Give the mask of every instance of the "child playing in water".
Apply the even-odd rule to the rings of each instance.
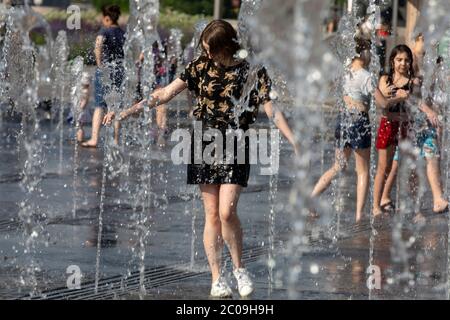
[[[227,128],[246,130],[255,120],[259,105],[263,105],[266,113],[270,118],[274,118],[275,124],[297,151],[294,136],[282,113],[274,109],[270,98],[271,82],[264,67],[260,69],[255,87],[250,94],[249,107],[253,108],[254,112],[246,111],[237,122],[234,115],[235,102],[239,99],[247,79],[247,73],[250,67],[248,62],[235,57],[240,48],[237,39],[237,33],[228,22],[221,20],[214,20],[204,30],[201,36],[202,55],[190,63],[181,75],[169,85],[154,92],[148,101],[143,101],[120,114],[119,119],[124,119],[131,115],[142,111],[147,102],[150,109],[166,103],[187,88],[195,94],[198,103],[194,110],[193,115],[197,121],[201,121],[205,131],[212,128],[219,131],[224,135]],[[211,297],[230,297],[232,292],[227,281],[221,274],[221,265],[222,249],[225,241],[231,254],[234,268],[233,273],[236,279],[240,296],[248,296],[254,291],[253,282],[242,261],[242,231],[237,212],[238,200],[243,187],[247,186],[250,170],[249,159],[246,155],[244,164],[236,163],[237,155],[233,164],[207,164],[203,158],[201,164],[193,161],[195,148],[191,147],[191,161],[188,165],[188,184],[198,184],[201,190],[205,213],[204,246],[212,274]],[[104,124],[109,124],[114,119],[115,113],[108,113],[104,120]],[[245,150],[249,149],[249,140],[245,139]],[[209,145],[206,141],[202,147],[203,151]],[[191,135],[191,142],[195,141]],[[224,149],[222,155],[227,154]]]
[[[419,151],[419,156],[426,159],[426,170],[428,179],[433,195],[433,212],[438,213],[448,212],[448,202],[443,196],[442,185],[440,179],[439,150],[438,135],[442,126],[439,120],[437,110],[437,106],[430,97],[424,103],[420,97],[420,92],[422,64],[424,52],[423,41],[423,37],[420,33],[416,38],[416,42],[412,51],[408,52],[409,48],[403,46],[391,55],[391,70],[397,68],[397,70],[393,72],[400,75],[401,69],[400,61],[396,61],[394,55],[406,55],[405,57],[412,60],[409,68],[413,70],[413,74],[419,77],[410,78],[410,88],[414,87],[419,105],[419,111],[414,118],[415,138],[415,144]],[[396,147],[392,166],[383,189],[379,209],[376,205],[378,199],[379,191],[378,187],[379,180],[375,179],[374,198],[374,213],[376,216],[380,214],[380,208],[383,212],[392,211],[394,208],[390,196],[397,174],[400,154],[399,148]],[[380,154],[384,156],[384,150]],[[406,133],[402,133],[404,138]]]
[[[106,96],[113,90],[119,91],[121,85],[124,77],[124,69],[123,64],[124,54],[123,47],[125,40],[125,32],[118,26],[118,21],[121,14],[120,8],[116,5],[110,5],[102,7],[103,17],[102,22],[103,26],[96,40],[95,53],[97,68],[95,76],[95,109],[92,120],[92,134],[91,139],[80,144],[84,147],[97,147],[98,142],[100,135],[100,130],[104,113],[107,109],[107,104],[105,100]],[[114,141],[118,144],[119,136],[119,123],[115,123]],[[109,81],[111,83],[106,85]]]
[[[378,161],[377,170],[374,182],[373,209],[373,213],[376,217],[382,214],[392,204],[390,201],[382,203],[381,198],[384,191],[386,179],[391,169],[395,149],[398,144],[398,135],[403,139],[407,138],[409,123],[408,116],[406,112],[405,100],[393,105],[384,112],[381,118],[378,133],[376,145],[378,152]],[[385,97],[389,97],[401,90],[411,93],[414,85],[415,76],[413,65],[413,52],[405,45],[399,45],[392,50],[389,60],[389,70],[388,74],[381,77],[379,83],[379,88],[381,92]]]
[[[158,47],[158,43],[155,42],[152,49],[154,64],[154,69],[155,81],[152,88],[154,90],[164,87],[168,84],[167,79],[167,71],[164,65],[164,61],[161,53]],[[159,147],[164,147],[166,143],[165,136],[168,132],[167,119],[167,105],[159,105],[156,109],[156,123],[158,128],[156,132],[153,134],[156,139],[156,142]],[[138,64],[138,74],[139,80],[136,97],[141,98],[136,103],[142,100],[142,76],[143,78],[142,69],[142,64],[144,61],[144,53],[141,53],[139,57]]]
[[[336,142],[335,162],[332,168],[325,172],[314,187],[311,197],[317,197],[325,191],[339,172],[345,170],[350,156],[353,150],[356,162],[357,182],[357,194],[356,217],[357,222],[361,220],[367,196],[369,181],[369,169],[371,138],[371,127],[368,113],[372,94],[374,94],[377,105],[384,109],[388,108],[389,106],[405,99],[408,95],[407,91],[401,90],[397,91],[396,96],[389,99],[385,99],[379,90],[372,85],[372,80],[371,75],[366,69],[370,62],[370,42],[362,39],[356,39],[356,55],[353,59],[350,68],[350,72],[344,76],[344,101],[345,107],[339,115],[335,132]]]
[[[78,124],[78,128],[76,136],[77,136],[77,142],[82,142],[84,139],[84,127],[88,122],[90,118],[90,113],[87,107],[88,105],[91,92],[91,77],[88,72],[83,72],[81,83],[82,87],[81,92],[81,99],[79,109]]]

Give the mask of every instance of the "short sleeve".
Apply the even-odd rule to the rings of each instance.
[[[188,64],[185,69],[180,75],[179,78],[187,84],[188,90],[193,92],[197,94],[198,96],[199,91],[198,87],[199,79],[199,74],[197,70],[198,62],[199,64],[199,59],[196,59]]]
[[[370,95],[374,93],[375,88],[373,84],[372,78],[369,73],[365,79],[364,80],[362,86],[362,92],[366,95]]]
[[[257,87],[259,100],[261,104],[264,104],[270,101],[271,101],[270,94],[272,86],[272,82],[269,76],[268,75],[267,71],[264,67],[258,71],[258,83]]]

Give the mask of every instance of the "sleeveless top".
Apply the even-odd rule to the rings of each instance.
[[[389,108],[389,112],[397,112],[395,113],[402,112],[406,112],[405,101],[398,103],[390,107]],[[400,90],[410,91],[411,87],[411,80],[409,80],[404,86],[400,87],[400,88],[395,86],[395,91]]]

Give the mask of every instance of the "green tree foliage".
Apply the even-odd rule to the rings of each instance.
[[[92,0],[93,5],[95,6],[97,10],[101,10],[101,7],[104,5],[115,4],[120,6],[123,13],[124,12],[128,12],[129,10],[129,0]]]
[[[210,16],[213,14],[214,6],[214,0],[160,0],[160,4],[162,9],[169,9],[192,15],[202,14],[205,15]],[[112,4],[118,4],[124,12],[129,12],[129,0],[91,0],[97,10],[100,10],[103,5]]]
[[[198,14],[202,14],[208,16],[212,16],[214,8],[214,0],[160,0],[161,7],[164,9],[167,8],[181,12],[193,15]]]

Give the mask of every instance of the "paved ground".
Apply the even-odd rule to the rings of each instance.
[[[130,174],[106,179],[103,207],[100,248],[97,248],[104,148],[79,150],[76,177],[74,178],[74,146],[70,138],[74,131],[66,127],[64,134],[62,172],[59,171],[59,151],[58,132],[48,124],[43,125],[45,161],[39,195],[32,196],[22,189],[24,164],[23,151],[19,154],[15,138],[21,123],[5,118],[0,127],[1,158],[0,167],[0,299],[26,298],[30,290],[30,284],[26,278],[21,284],[21,276],[26,275],[32,259],[40,269],[36,271],[37,282],[36,287],[42,294],[39,298],[68,299],[139,299],[139,261],[144,261],[145,271],[142,275],[146,290],[145,299],[209,299],[210,279],[201,241],[203,222],[202,206],[194,189],[186,186],[185,179],[185,166],[174,166],[170,160],[170,145],[161,151],[154,147],[150,152],[152,177],[149,190],[156,196],[143,211],[141,202],[136,204],[136,189],[127,192],[126,185],[137,186],[143,175],[134,146],[129,146],[123,155],[132,162]],[[448,260],[448,219],[446,215],[437,216],[431,213],[429,200],[423,203],[423,221],[414,224],[412,214],[404,213],[401,227],[403,240],[411,242],[402,261],[399,248],[393,240],[393,227],[399,216],[376,221],[373,230],[367,217],[360,224],[354,224],[354,191],[343,187],[341,194],[344,206],[329,219],[310,221],[306,235],[310,243],[300,259],[287,248],[296,240],[292,237],[294,224],[288,210],[289,196],[293,184],[292,151],[287,144],[282,144],[280,174],[270,184],[270,177],[257,175],[258,168],[253,168],[249,186],[242,195],[239,204],[239,212],[244,230],[244,261],[255,278],[257,289],[252,299],[406,299],[446,299]],[[24,253],[23,235],[26,231],[19,215],[19,204],[25,200],[38,208],[41,213],[40,218],[33,222],[38,231],[33,253]],[[68,290],[66,268],[71,265],[78,265],[83,275],[80,290]],[[380,288],[368,289],[366,271],[371,259],[373,264],[381,269]],[[149,232],[145,245],[145,256],[138,253],[140,232]],[[355,177],[352,171],[340,181],[345,185],[352,185]],[[322,164],[318,161],[312,165],[311,173],[320,176]],[[97,257],[99,261],[99,285],[96,293],[94,289]],[[330,164],[332,149],[326,149],[324,167]],[[146,218],[144,231],[135,221],[140,218]],[[225,255],[227,270],[226,275],[231,278],[229,257]],[[404,271],[409,271],[412,277],[401,281]],[[331,190],[324,197],[330,204],[333,198]]]

